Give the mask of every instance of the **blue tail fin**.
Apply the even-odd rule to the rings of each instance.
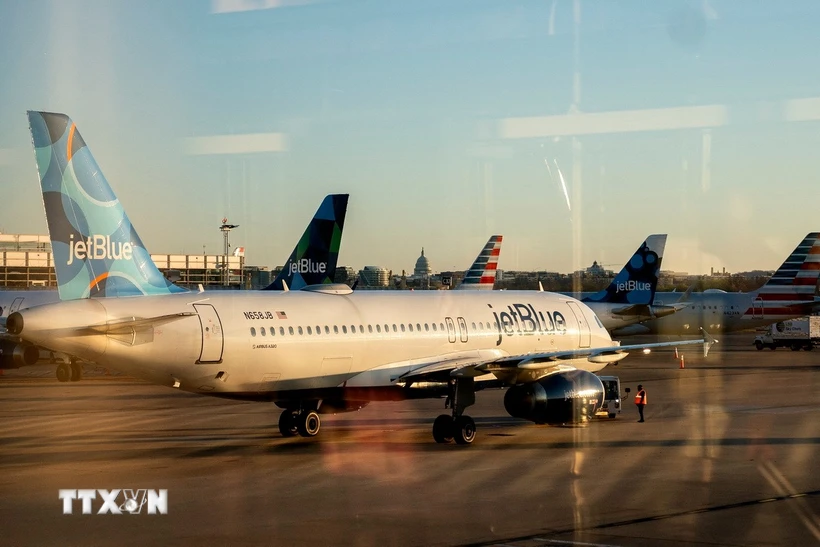
[[[283,269],[274,281],[262,290],[284,290],[283,280],[291,290],[297,290],[309,285],[332,283],[336,268],[349,195],[345,194],[333,194],[325,197],[319,208],[294,249]]]
[[[48,226],[52,244],[59,294],[62,300],[92,297],[150,294],[165,294],[184,291],[167,280],[156,267],[72,120],[64,114],[29,111],[28,116],[42,190]]]
[[[653,302],[659,277],[661,264],[667,236],[665,233],[658,235],[650,235],[633,255],[607,288],[584,299],[582,301],[632,304],[649,304]]]

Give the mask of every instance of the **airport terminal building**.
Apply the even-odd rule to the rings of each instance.
[[[201,284],[204,288],[213,289],[223,288],[227,289],[256,288],[267,285],[270,280],[269,272],[266,268],[246,267],[244,263],[244,256],[152,254],[151,258],[161,272],[174,283],[187,288],[195,289]],[[57,286],[50,239],[48,235],[30,235],[0,234],[0,287],[11,289],[44,288]]]

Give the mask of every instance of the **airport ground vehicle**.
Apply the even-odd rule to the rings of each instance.
[[[607,417],[613,420],[621,411],[620,384],[619,376],[598,376],[604,387],[604,403],[596,413],[596,417]]]
[[[765,333],[756,336],[753,344],[759,350],[766,348],[775,349],[779,347],[789,347],[796,352],[801,349],[810,350],[820,344],[820,316],[814,315],[775,323],[767,327]]]

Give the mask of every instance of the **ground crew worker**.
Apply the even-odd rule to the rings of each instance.
[[[647,398],[646,393],[642,385],[638,385],[638,391],[635,397],[635,403],[639,412],[640,418],[638,421],[640,423],[644,422],[644,408],[647,403]]]

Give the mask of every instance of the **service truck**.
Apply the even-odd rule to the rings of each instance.
[[[820,316],[813,315],[806,317],[798,318],[779,322],[769,325],[764,333],[756,336],[753,345],[759,350],[766,348],[775,349],[779,347],[788,347],[795,351],[802,349],[809,350],[820,344]]]

